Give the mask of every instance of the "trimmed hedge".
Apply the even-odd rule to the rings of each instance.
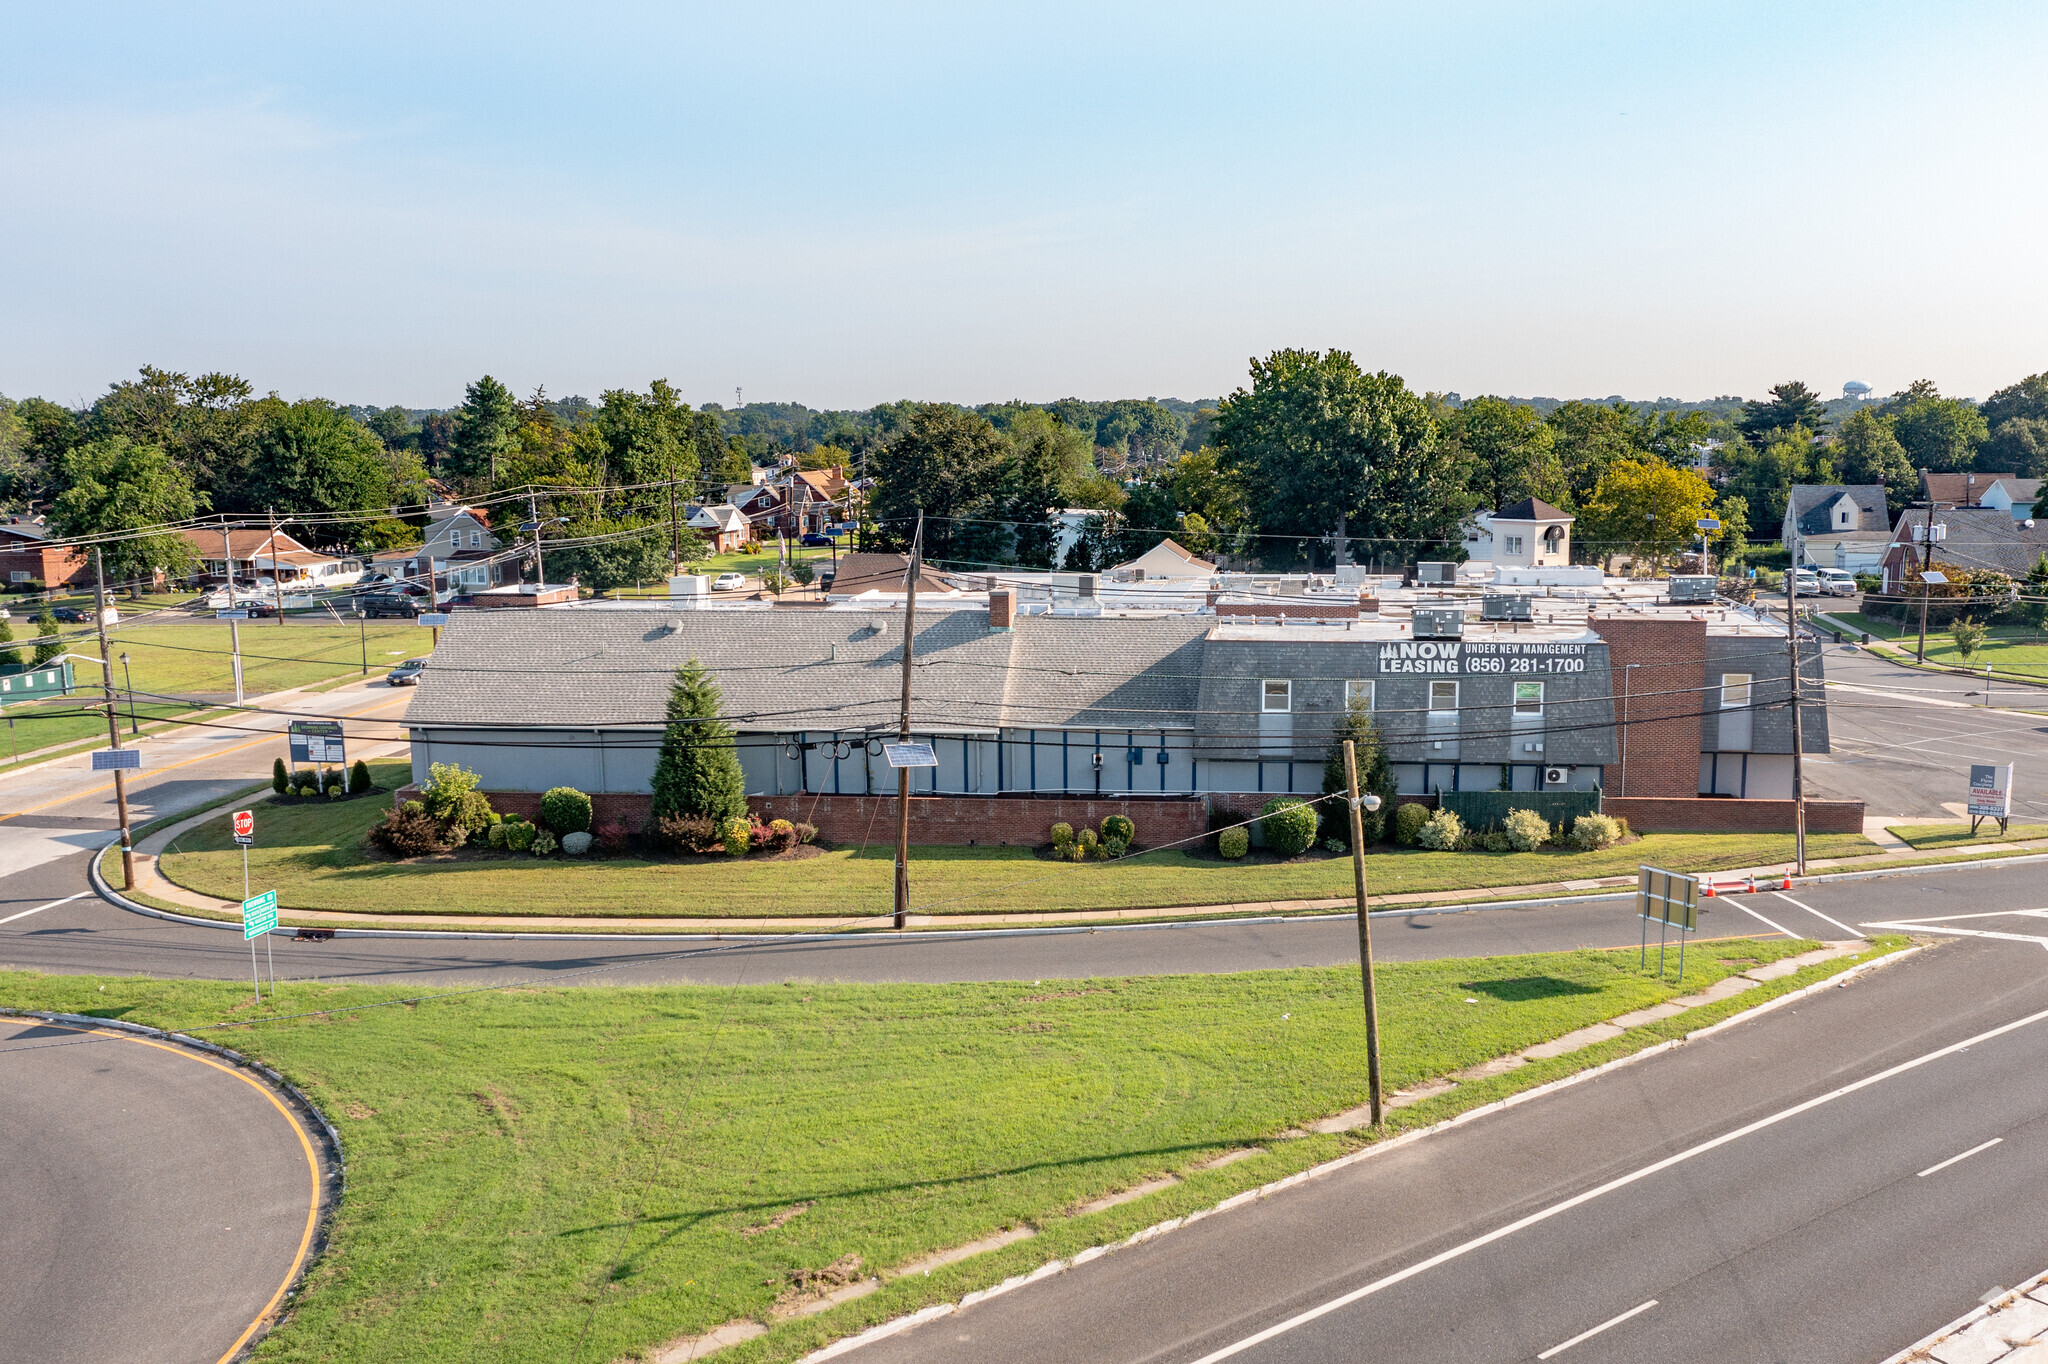
[[[1282,858],[1291,858],[1307,850],[1314,842],[1318,829],[1319,821],[1316,809],[1304,799],[1292,796],[1275,798],[1263,805],[1259,825],[1267,849]]]

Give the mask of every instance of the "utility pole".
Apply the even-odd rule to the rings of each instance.
[[[274,592],[280,625],[285,623],[281,578],[281,565],[277,545],[278,529],[274,508],[268,508],[267,512],[269,517],[269,552],[271,560]]]
[[[235,583],[230,533],[227,521],[223,516],[221,528],[223,546],[225,610],[232,612],[239,609],[235,600]],[[239,647],[239,621],[231,617],[231,654],[237,707],[245,704],[243,668]]]
[[[1922,568],[1923,588],[1916,661],[1924,663],[1928,615],[1928,600],[1931,593],[1931,586],[1925,577],[1931,566],[1932,545],[1940,539],[1945,539],[1946,526],[1936,526],[1934,519],[1936,505],[1930,503],[1926,522],[1918,528],[1923,545],[1923,559]]]
[[[1796,585],[1797,539],[1792,546],[1795,571],[1787,576],[1787,601],[1788,637],[1793,729],[1793,775],[1795,791],[1795,856],[1798,875],[1806,876],[1806,815],[1803,778],[1803,691],[1800,670]]]
[[[95,614],[103,672],[103,687],[111,747],[117,751],[121,748],[116,704],[111,679],[111,652],[105,621],[106,603],[102,551],[95,546],[93,553],[95,576]],[[121,840],[124,889],[134,889],[133,848],[123,769],[117,768],[113,771]]]
[[[1355,744],[1347,737],[1344,746],[1363,996],[1367,1028],[1369,1099],[1372,1124],[1377,1127],[1382,1119],[1382,1084],[1374,973],[1370,934],[1368,893],[1365,867],[1361,795],[1359,791]],[[1381,802],[1377,793],[1367,793],[1365,808],[1377,809]]]
[[[922,511],[920,508],[908,561],[905,624],[901,673],[901,705],[899,723],[899,743],[909,743],[914,635],[914,620],[917,583],[921,570]],[[907,926],[909,886],[908,863],[911,767],[898,768],[899,805],[894,888],[894,928],[901,930]]]
[[[529,506],[530,518],[534,525],[537,584],[544,591],[546,584],[541,544],[542,527],[537,511],[537,499],[530,491],[529,496]]]
[[[671,574],[681,572],[680,541],[680,527],[678,515],[678,481],[672,477],[669,488],[669,507],[671,526]]]

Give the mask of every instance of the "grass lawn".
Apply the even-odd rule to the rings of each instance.
[[[883,839],[865,849],[835,848],[800,861],[651,862],[627,858],[597,861],[508,856],[402,863],[374,859],[360,847],[363,832],[384,815],[384,801],[279,807],[264,814],[265,837],[251,855],[251,874],[290,908],[391,914],[448,913],[608,916],[821,916],[887,914],[893,902],[893,845]],[[912,911],[936,914],[1158,907],[1349,896],[1353,886],[1349,858],[1314,857],[1281,864],[1256,858],[1236,863],[1166,851],[1112,863],[1071,865],[1044,861],[1023,848],[930,847],[913,852]],[[1632,873],[1641,861],[1676,870],[1756,866],[1791,860],[1791,835],[1653,834],[1599,853],[1548,851],[1526,854],[1384,852],[1367,862],[1375,894],[1553,882]],[[224,816],[181,835],[159,865],[164,875],[189,889],[239,900],[242,866]],[[1862,835],[1816,835],[1807,840],[1810,857],[1852,856],[1877,851]],[[372,763],[376,784],[392,789],[408,780],[403,762]]]
[[[242,622],[240,631],[246,693],[252,695],[308,685],[328,679],[360,675],[365,643],[372,677],[408,657],[426,654],[432,648],[432,630],[409,622],[371,621],[359,632],[357,624],[333,625],[281,624],[273,620]],[[179,621],[116,626],[110,633],[117,689],[125,685],[119,654],[128,653],[134,689],[139,693],[234,693],[229,623]],[[71,652],[98,657],[97,637],[90,628],[67,627],[67,646]],[[79,683],[97,686],[101,680],[98,666],[80,661],[74,670]]]
[[[854,1256],[867,1274],[1019,1224],[1040,1228],[1038,1239],[896,1284],[824,1317],[786,1322],[721,1359],[787,1359],[823,1339],[1276,1178],[1359,1145],[1359,1135],[1274,1139],[1281,1132],[1364,1100],[1363,1029],[1355,967],[1204,976],[951,986],[532,987],[408,1003],[400,989],[285,983],[267,1013],[361,1009],[203,1034],[273,1065],[321,1105],[343,1137],[350,1174],[329,1249],[288,1319],[257,1351],[271,1361],[612,1361],[737,1318],[766,1318],[796,1276]],[[1384,966],[1378,979],[1389,1090],[1511,1052],[1678,993],[1623,953],[1582,952]],[[0,1005],[90,1013],[180,1029],[250,1015],[248,992],[238,984],[0,973]],[[1699,1025],[1696,1015],[1458,1089],[1394,1114],[1391,1130],[1413,1127]],[[1076,1218],[1080,1202],[1257,1142],[1271,1148],[1125,1207]],[[1719,942],[1689,957],[1686,990],[1813,945],[1778,941]],[[1712,1007],[1714,1017],[1841,967],[1836,962]]]
[[[2048,825],[2013,822],[2007,834],[2001,834],[1995,821],[1986,819],[1973,839],[1968,824],[1905,824],[1888,827],[1888,831],[1906,842],[1916,850],[1939,850],[1980,844],[2048,837]]]
[[[1929,626],[1926,655],[1928,663],[1945,667],[1970,668],[1980,672],[1988,662],[1996,671],[2025,676],[2048,676],[2048,635],[2023,624],[1994,626],[1972,660],[1964,661],[1946,627]],[[1906,626],[1856,613],[1834,612],[1830,614],[1852,628],[1869,633],[1874,639],[1895,641],[1903,647],[1916,648],[1918,637],[1917,625]]]
[[[0,768],[13,765],[16,753],[28,754],[33,750],[91,740],[106,741],[107,729],[103,711],[84,711],[80,707],[98,698],[98,692],[82,692],[71,697],[3,707],[7,722],[7,734],[0,741]],[[133,712],[146,733],[152,720],[167,716],[189,714],[199,708],[182,703],[136,703]],[[123,740],[129,737],[129,708],[124,699],[118,702]]]

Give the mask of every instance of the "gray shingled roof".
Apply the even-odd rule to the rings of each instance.
[[[900,701],[901,614],[827,611],[676,611],[657,609],[455,612],[407,710],[407,725],[535,725],[660,724],[675,669],[694,657],[719,678],[726,714],[746,731],[894,729]],[[1011,632],[991,632],[981,610],[956,610],[919,617],[912,719],[920,731],[1103,725],[1191,725],[1207,621],[1199,618],[1020,618]]]
[[[1942,564],[1999,571],[2015,578],[2024,578],[2048,550],[2048,521],[2037,522],[2031,529],[2002,508],[1954,508],[1935,511],[1936,524],[1947,525],[1947,538],[1935,545],[1932,556],[1938,569]],[[1905,511],[1893,533],[1904,549],[1919,552],[1911,543],[1911,527],[1924,523],[1928,513],[1923,507]]]
[[[1875,530],[1882,534],[1889,526],[1889,515],[1884,484],[1866,485],[1796,485],[1790,490],[1789,504],[1798,532],[1803,536],[1819,537],[1838,533],[1830,523],[1827,511],[1843,494],[1850,496],[1867,520],[1863,530]]]

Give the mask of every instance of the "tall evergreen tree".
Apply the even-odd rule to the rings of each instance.
[[[1334,732],[1326,761],[1322,790],[1326,795],[1347,792],[1348,786],[1343,750],[1344,740],[1351,739],[1355,749],[1360,794],[1375,793],[1382,799],[1379,811],[1359,810],[1366,842],[1378,841],[1395,808],[1397,789],[1384,744],[1373,721],[1369,704],[1361,697],[1346,702],[1345,711]],[[1349,841],[1349,824],[1340,802],[1327,805],[1326,824],[1333,819]]]
[[[516,399],[507,387],[488,374],[466,387],[464,402],[456,413],[447,462],[450,473],[474,479],[495,480],[498,462],[514,450],[518,419]]]
[[[704,817],[720,820],[746,816],[745,779],[737,757],[733,728],[719,718],[722,698],[715,680],[694,658],[677,671],[667,709],[667,723],[652,783],[652,817],[658,821],[667,816]]]
[[[12,645],[15,637],[12,627],[8,622],[0,621],[0,668],[19,669],[25,665],[25,660],[19,650]]]
[[[36,618],[37,640],[32,666],[39,667],[52,661],[65,651],[60,635],[58,623],[50,609],[46,605]]]

